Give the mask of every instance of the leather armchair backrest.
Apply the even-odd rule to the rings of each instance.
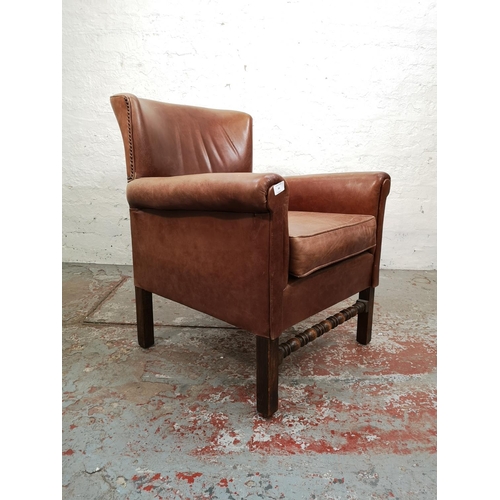
[[[131,94],[118,94],[111,97],[111,104],[119,124],[125,148],[128,181],[143,177],[160,177],[213,172],[252,172],[252,116],[238,111],[218,110],[191,106],[172,104],[139,98]]]

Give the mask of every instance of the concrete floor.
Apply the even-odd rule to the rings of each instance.
[[[253,336],[205,315],[160,298],[155,297],[156,346],[144,351],[136,344],[134,298],[131,266],[64,264],[63,269],[63,499],[301,499],[436,499],[436,271],[383,271],[377,291],[373,341],[367,347],[355,343],[356,319],[344,324],[286,359],[280,368],[280,409],[272,420],[264,420],[255,413],[254,374],[255,343]],[[287,335],[305,328],[352,303],[355,297],[287,331]]]

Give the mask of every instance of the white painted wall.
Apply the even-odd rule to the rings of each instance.
[[[301,0],[236,1],[220,0],[173,1],[137,0],[66,0],[63,4],[63,261],[131,264],[131,255],[124,154],[120,133],[109,103],[110,94],[129,91],[141,97],[183,104],[247,111],[254,116],[254,171],[273,171],[282,175],[384,169],[392,176],[392,189],[387,206],[381,267],[396,269],[436,269],[436,10],[434,1],[367,0],[333,1]]]

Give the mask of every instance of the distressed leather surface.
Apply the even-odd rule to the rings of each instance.
[[[215,172],[252,172],[252,119],[250,115],[237,111],[219,110],[160,102],[136,97],[132,94],[118,94],[111,97],[111,104],[119,121],[124,141],[128,170],[128,176],[130,180],[143,177],[156,177]]]
[[[118,94],[110,98],[123,138],[128,179],[127,196],[131,209],[132,247],[135,285],[221,319],[260,336],[278,338],[284,329],[366,288],[377,285],[385,201],[390,189],[390,177],[382,172],[325,174],[285,178],[285,190],[277,194],[272,186],[284,179],[276,174],[252,174],[252,117],[245,113],[172,104],[138,98],[131,94]],[[339,224],[339,214],[346,214],[359,224]],[[293,212],[316,212],[315,218]],[[333,263],[338,257],[344,260],[321,267],[329,258]],[[372,244],[375,229],[375,247],[364,249]],[[289,271],[303,275],[297,279]],[[304,267],[297,272],[297,263]]]
[[[134,271],[134,281],[136,286],[170,299],[262,336],[269,336],[269,214],[237,214],[221,212],[151,211],[130,209]]]
[[[290,211],[288,215],[290,244],[290,256],[289,273],[297,277],[304,277],[322,268],[361,253],[374,247],[376,243],[376,221],[374,217],[369,215],[345,214],[335,214],[315,212],[304,212]]]
[[[288,284],[283,293],[283,319],[282,328],[286,329],[333,305],[354,295],[370,286],[374,255],[368,251],[359,255],[324,268],[303,278],[290,277]]]
[[[142,178],[131,181],[127,186],[127,199],[131,208],[143,208],[161,210],[197,210],[258,213],[268,212],[268,189],[284,179],[276,174],[242,173],[209,173],[205,174],[181,175],[174,177],[154,177]]]
[[[371,282],[371,286],[376,287],[379,283],[379,271],[382,242],[383,223],[384,219],[386,199],[390,191],[391,179],[386,172],[350,172],[346,173],[316,174],[310,175],[285,177],[289,191],[289,211],[306,211],[351,214],[374,215],[377,223],[376,246],[371,250],[374,254]]]

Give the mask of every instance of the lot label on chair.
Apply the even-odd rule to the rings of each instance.
[[[284,181],[281,181],[273,186],[274,190],[274,194],[277,195],[284,191],[285,189],[285,185]]]

